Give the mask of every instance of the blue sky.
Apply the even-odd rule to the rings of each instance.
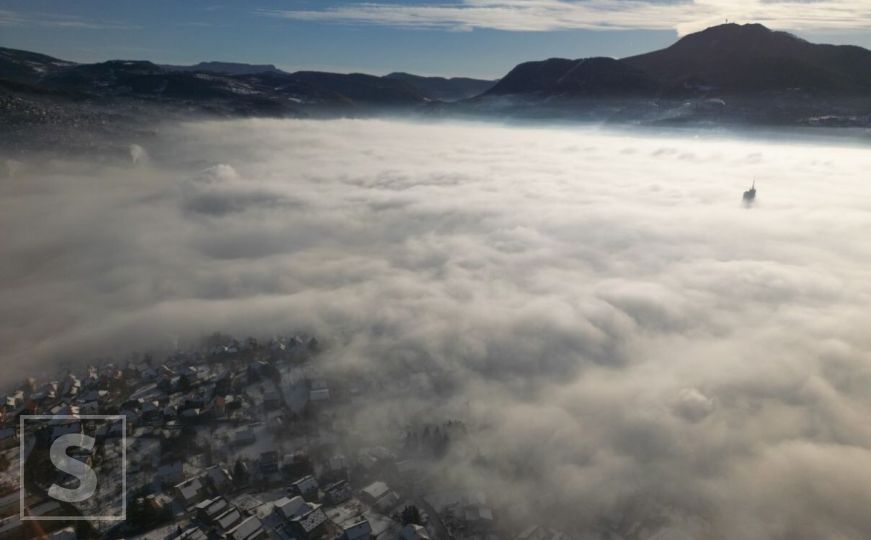
[[[738,22],[761,22],[772,27],[792,31],[812,41],[857,44],[871,48],[871,3],[867,0],[798,0],[794,2],[777,0],[389,0],[282,0],[234,2],[186,0],[0,0],[0,45],[37,51],[76,61],[96,61],[117,58],[149,59],[160,63],[194,63],[204,59],[274,64],[287,70],[316,69],[345,72],[358,71],[380,74],[392,71],[408,71],[423,74],[499,77],[520,61],[557,56],[578,57],[597,55],[620,57],[667,46],[681,35],[727,20]]]

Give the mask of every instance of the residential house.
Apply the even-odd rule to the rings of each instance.
[[[303,498],[299,496],[291,497],[283,497],[274,503],[274,510],[284,521],[288,521],[306,512],[310,509],[308,505]]]
[[[186,508],[201,501],[205,494],[205,488],[200,478],[196,477],[182,482],[173,487],[174,495],[181,505]]]
[[[414,524],[409,524],[404,526],[400,533],[400,540],[431,540],[431,537],[427,529],[420,525]]]
[[[206,468],[204,479],[209,488],[215,493],[223,493],[233,488],[233,478],[227,470],[217,465],[207,468]]]
[[[471,530],[480,531],[485,531],[491,529],[494,521],[492,509],[488,506],[481,504],[471,504],[466,506],[463,513],[463,517],[467,525]]]
[[[353,490],[348,481],[344,480],[339,481],[329,485],[324,488],[325,501],[333,505],[337,505],[351,498],[353,494]]]
[[[398,504],[400,499],[398,495],[393,491],[383,481],[376,481],[362,489],[360,493],[360,498],[366,503],[384,513],[392,509]]]
[[[318,484],[312,475],[307,475],[292,483],[291,486],[292,491],[307,500],[317,500],[318,496]]]
[[[390,490],[386,483],[382,481],[377,481],[370,484],[361,490],[361,499],[368,504],[375,505],[378,500],[388,494]]]
[[[327,521],[327,517],[320,504],[307,503],[307,511],[304,511],[291,519],[291,528],[301,540],[308,540],[316,537],[321,529]]]
[[[195,525],[191,525],[184,529],[176,535],[175,540],[208,540],[208,535]]]
[[[225,536],[239,524],[241,523],[244,517],[237,507],[231,505],[229,509],[214,520],[214,526]]]
[[[279,470],[280,464],[278,452],[273,450],[272,450],[261,453],[258,463],[259,469],[262,475],[267,476],[277,473]],[[318,488],[315,484],[315,490]]]
[[[256,442],[256,436],[253,430],[249,428],[244,428],[235,432],[232,439],[231,444],[238,447],[250,445]]]
[[[205,524],[214,524],[218,517],[228,511],[231,507],[230,503],[223,497],[218,496],[211,499],[206,499],[197,504],[194,509],[196,517]]]
[[[266,533],[262,526],[261,521],[255,516],[251,516],[242,521],[227,533],[227,536],[232,540],[256,540],[267,537]]]
[[[350,527],[345,528],[339,540],[370,540],[372,537],[372,529],[368,520],[364,520],[350,526]]]

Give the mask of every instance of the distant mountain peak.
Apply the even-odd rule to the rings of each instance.
[[[792,46],[800,44],[808,44],[808,42],[788,32],[773,30],[759,23],[738,24],[733,22],[718,25],[684,36],[671,46],[679,48],[689,46],[695,47],[703,44],[709,46],[718,46],[722,48],[744,49],[751,47],[764,45],[769,46]]]
[[[866,95],[871,87],[871,51],[855,47],[814,44],[787,32],[772,30],[761,24],[744,24],[726,23],[687,35],[665,49],[623,59],[622,61],[647,73],[659,82],[661,90],[666,94],[694,94],[714,92],[733,95],[756,95],[763,93],[803,92],[834,95]]]
[[[730,23],[726,23],[712,26],[695,33],[701,33],[736,32],[749,33],[747,32],[758,33],[771,33],[775,31],[760,23]]]
[[[442,101],[455,101],[470,98],[482,94],[494,85],[496,81],[476,79],[464,77],[455,77],[449,78],[434,76],[421,76],[403,72],[394,72],[383,77],[387,79],[403,81],[416,87],[427,99]]]
[[[252,64],[233,62],[211,61],[204,61],[190,66],[178,65],[164,65],[161,67],[174,71],[208,72],[229,75],[247,75],[263,73],[282,72],[277,67],[272,64]]]

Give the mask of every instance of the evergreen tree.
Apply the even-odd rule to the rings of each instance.
[[[420,511],[415,505],[410,505],[405,507],[402,511],[401,516],[401,521],[403,525],[407,525],[411,524],[422,525],[422,519]]]

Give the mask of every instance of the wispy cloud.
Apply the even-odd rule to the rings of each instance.
[[[231,25],[225,24],[221,24],[212,22],[204,21],[187,21],[185,22],[180,22],[176,23],[176,26],[186,27],[203,28],[226,28]]]
[[[647,29],[654,30],[673,29],[682,34],[727,20],[739,22],[761,22],[778,28],[793,29],[851,29],[868,27],[871,22],[871,5],[865,0],[772,1],[768,0],[702,0],[680,1],[596,0],[463,0],[458,3],[433,2],[428,4],[409,5],[392,2],[336,5],[316,10],[258,10],[258,14],[295,20],[331,22],[347,24],[366,24],[428,29],[442,29],[460,31],[484,28],[511,31],[544,31],[574,29]]]
[[[139,25],[133,25],[117,21],[88,19],[72,15],[31,12],[26,13],[12,10],[0,10],[0,26],[20,26],[66,28],[100,30],[125,29],[139,29]]]

